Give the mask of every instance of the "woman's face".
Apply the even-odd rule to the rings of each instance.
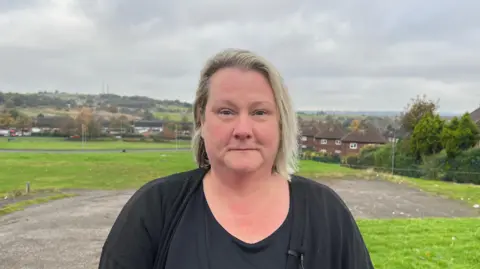
[[[271,170],[279,147],[279,117],[272,89],[264,76],[259,72],[233,68],[225,68],[218,71],[211,77],[209,91],[209,98],[206,105],[205,116],[202,126],[202,136],[205,142],[206,150],[211,166],[220,166],[236,172],[246,173],[261,169]]]

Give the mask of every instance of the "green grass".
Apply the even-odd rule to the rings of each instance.
[[[185,114],[191,123],[193,120],[193,115],[192,113],[188,113],[170,112],[153,112],[155,118],[160,119],[164,119],[166,116],[169,120],[174,121],[182,121],[182,120]]]
[[[122,153],[92,153],[72,154],[38,153],[0,153],[0,194],[24,188],[25,182],[31,182],[32,188],[50,189],[73,188],[102,189],[113,189],[136,188],[152,179],[181,171],[195,168],[192,153],[188,152],[159,152],[137,153],[132,152]],[[399,177],[381,176],[386,179],[399,184],[408,184],[425,191],[464,201],[473,204],[480,204],[480,186]],[[372,174],[365,171],[346,168],[335,164],[328,164],[311,161],[301,161],[299,174],[311,178],[323,179],[346,178],[371,178]]]
[[[51,189],[74,188],[99,189],[114,189],[137,188],[148,181],[163,176],[180,171],[195,168],[192,153],[188,152],[180,152],[116,153],[85,153],[77,154],[33,153],[0,153],[0,194],[24,188],[26,182],[31,182],[31,189]]]
[[[340,166],[341,165],[323,163],[310,160],[302,160],[299,165],[300,171],[300,175],[310,178],[314,179],[323,178],[341,178],[357,176],[364,173],[364,172],[360,170],[356,170]]]
[[[458,219],[406,219],[384,220],[358,220],[358,224],[368,247],[376,269],[408,269],[412,268],[433,269],[476,269],[480,263],[480,218],[460,218]]]
[[[87,141],[87,144],[82,145],[81,141],[66,141],[62,138],[52,138],[30,137],[18,137],[9,142],[7,137],[0,137],[0,149],[37,149],[53,150],[64,149],[68,150],[93,149],[144,149],[167,148],[186,147],[190,146],[190,141],[178,141],[176,144],[175,141],[162,143],[146,142],[135,142],[113,141]]]
[[[57,193],[59,194],[54,194],[49,196],[36,198],[22,201],[15,203],[9,204],[1,208],[0,209],[0,216],[8,214],[17,211],[23,210],[25,207],[36,204],[43,203],[55,200],[71,197],[75,196],[74,194],[64,193]]]

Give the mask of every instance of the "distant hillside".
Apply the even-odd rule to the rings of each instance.
[[[67,115],[76,114],[81,107],[90,107],[95,109],[99,113],[103,113],[105,117],[113,116],[111,114],[121,114],[144,118],[145,114],[154,115],[155,113],[186,114],[190,112],[192,104],[176,100],[159,100],[143,96],[122,96],[114,94],[101,94],[97,95],[87,94],[76,94],[57,92],[42,92],[25,94],[0,92],[0,106],[7,108],[16,108],[32,116],[39,114],[58,115]]]
[[[47,106],[62,107],[93,106],[111,106],[144,109],[158,109],[166,111],[176,110],[180,111],[181,110],[189,109],[192,105],[186,102],[182,102],[178,100],[159,100],[143,96],[123,96],[112,94],[101,94],[97,95],[85,94],[77,94],[63,93],[56,91],[58,92],[41,92],[29,94],[13,93],[6,93],[0,92],[0,104],[12,105],[18,107],[30,107]]]
[[[308,115],[327,115],[350,116],[365,116],[386,117],[392,117],[401,115],[402,111],[347,111],[349,110],[342,111],[325,110],[321,111],[298,111],[299,114]],[[450,117],[457,116],[461,115],[459,113],[447,112],[439,112],[440,116],[445,117]]]
[[[29,116],[34,117],[41,114],[45,116],[56,116],[65,115],[74,116],[80,112],[82,107],[89,107],[94,108],[96,114],[106,118],[117,117],[121,115],[128,117],[130,119],[157,119],[179,121],[193,121],[192,104],[187,102],[182,102],[178,100],[160,100],[142,96],[122,96],[114,94],[74,94],[55,91],[56,92],[48,92],[45,91],[41,92],[26,94],[16,93],[4,93],[0,92],[0,107],[10,108],[14,108]],[[303,120],[318,120],[323,121],[335,120],[347,125],[354,119],[365,119],[373,122],[381,128],[393,123],[393,116],[400,114],[396,112],[342,111],[299,111],[298,114]]]

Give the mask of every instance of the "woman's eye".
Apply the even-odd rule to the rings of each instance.
[[[264,110],[258,110],[254,112],[254,115],[263,116],[261,115],[265,115],[268,113]]]
[[[219,114],[224,115],[231,115],[234,113],[230,110],[222,109],[224,110],[220,110],[219,113]]]

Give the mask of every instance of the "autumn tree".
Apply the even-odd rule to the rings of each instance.
[[[77,133],[81,134],[82,132],[82,128],[85,128],[86,134],[90,137],[97,137],[99,136],[101,131],[100,128],[100,124],[98,120],[94,117],[92,109],[87,107],[83,107],[77,116],[75,120],[75,124],[77,131]]]
[[[413,133],[416,126],[423,118],[425,116],[429,114],[434,115],[438,108],[438,100],[436,103],[432,100],[427,99],[426,95],[421,96],[417,96],[416,98],[412,99],[410,103],[406,105],[405,111],[401,114],[400,122],[401,126],[406,133]]]
[[[0,126],[5,127],[11,127],[15,123],[15,119],[8,113],[1,113],[0,116]]]
[[[24,129],[29,128],[31,128],[32,124],[32,119],[25,114],[19,114],[16,118],[14,124],[15,127],[21,130],[21,133],[23,137]]]
[[[354,119],[350,124],[349,129],[352,131],[356,131],[360,129],[361,124],[359,120],[358,119]]]
[[[441,139],[444,126],[444,122],[438,114],[428,113],[421,118],[416,124],[412,134],[410,138],[410,145],[411,151],[418,160],[420,160],[422,156],[427,156],[435,154],[440,152],[443,148]]]

